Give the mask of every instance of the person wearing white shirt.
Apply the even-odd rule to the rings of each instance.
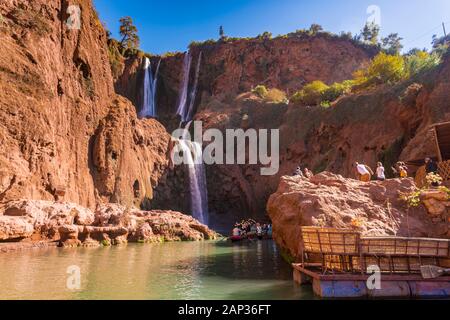
[[[382,181],[386,180],[385,173],[385,169],[381,162],[378,162],[377,165],[376,173],[378,181]]]
[[[365,182],[369,182],[371,179],[372,174],[373,176],[373,171],[368,166],[363,164],[359,164],[358,162],[355,162],[356,172],[358,177],[360,181]]]

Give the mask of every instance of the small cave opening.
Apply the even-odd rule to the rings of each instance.
[[[74,61],[75,64],[78,70],[80,70],[82,74],[84,79],[91,79],[91,69],[89,65],[80,58],[76,58]]]
[[[135,180],[135,181],[133,185],[133,193],[135,198],[139,198],[140,196],[140,184],[138,180]]]

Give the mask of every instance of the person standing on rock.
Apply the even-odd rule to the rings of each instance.
[[[382,163],[380,162],[378,162],[377,165],[376,173],[377,177],[377,180],[382,181],[386,180],[385,173],[385,169]]]
[[[355,166],[358,179],[363,182],[368,182],[371,180],[371,176],[374,174],[370,167],[367,167],[369,166],[362,164],[357,163],[359,162],[355,162]]]

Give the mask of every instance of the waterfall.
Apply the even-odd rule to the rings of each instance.
[[[181,120],[180,127],[184,124],[185,131],[182,137],[178,140],[179,151],[183,151],[183,163],[186,164],[189,172],[189,181],[191,201],[191,211],[194,218],[207,225],[208,223],[208,202],[206,178],[206,173],[203,161],[203,153],[201,144],[187,140],[187,134],[193,118],[194,112],[195,99],[197,94],[198,81],[201,63],[202,53],[200,52],[196,66],[194,82],[193,86],[189,89],[189,85],[192,57],[190,50],[184,54],[183,69],[183,76],[181,84],[177,111],[177,115],[181,116]]]
[[[180,149],[183,153],[184,164],[187,164],[189,175],[189,183],[191,199],[191,212],[193,217],[202,223],[206,225],[208,224],[208,201],[206,179],[206,173],[202,155],[203,155],[202,147],[200,143],[190,141],[190,140],[179,139],[177,142]]]
[[[156,117],[156,98],[157,82],[159,70],[161,62],[161,58],[159,61],[154,76],[153,75],[150,60],[145,56],[144,65],[144,73],[145,71],[144,77],[143,96],[142,107],[139,116],[140,118],[151,117]]]
[[[196,72],[195,74],[194,85],[190,94],[190,101],[188,110],[187,119],[185,120],[189,121],[193,119],[194,107],[196,95],[197,95],[198,81],[201,63],[202,53],[200,51],[197,63]]]
[[[178,104],[177,115],[181,115],[181,120],[182,122],[186,122],[186,110],[188,94],[189,78],[192,59],[190,52],[191,51],[187,51],[184,56],[183,69],[183,77],[180,90],[179,102]]]
[[[183,77],[181,85],[178,105],[177,114],[181,116],[181,123],[185,123],[190,121],[193,119],[194,111],[195,99],[197,94],[198,82],[199,74],[200,70],[202,53],[200,52],[198,59],[196,68],[195,73],[194,83],[189,93],[189,83],[190,73],[192,61],[192,56],[189,50],[188,52],[185,53],[183,65]]]

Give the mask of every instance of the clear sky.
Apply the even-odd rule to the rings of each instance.
[[[252,37],[267,31],[271,32],[275,35],[288,33],[298,29],[307,28],[313,23],[321,24],[325,30],[337,33],[341,31],[350,31],[354,34],[360,31],[368,19],[375,19],[380,22],[383,36],[397,31],[404,40],[405,50],[415,47],[430,47],[431,38],[433,34],[443,35],[442,22],[446,23],[447,33],[450,33],[450,0],[291,0],[120,0],[94,0],[94,4],[99,12],[101,19],[117,39],[120,17],[131,16],[138,28],[141,41],[141,49],[147,52],[158,54],[170,51],[185,51],[191,41],[201,41],[209,39],[217,39],[219,26],[223,25],[226,35],[234,37]],[[367,10],[374,5],[380,9],[373,10]]]

